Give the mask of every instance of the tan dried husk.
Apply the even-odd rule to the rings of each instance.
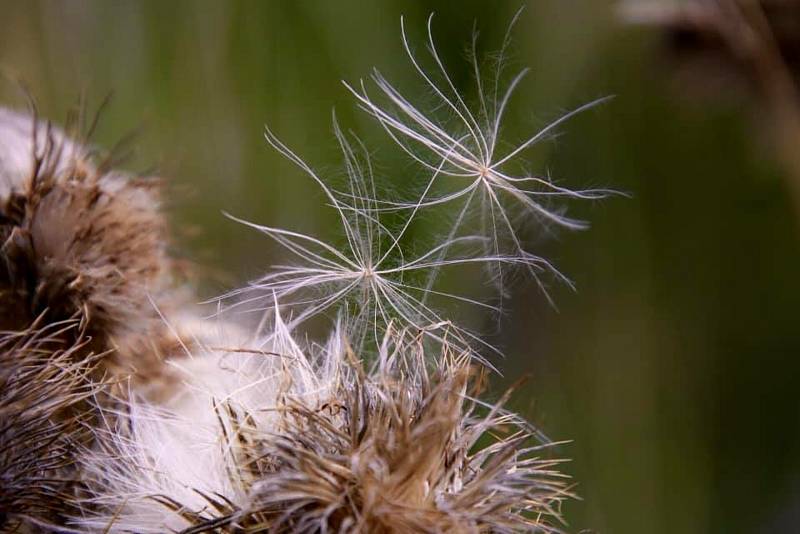
[[[73,118],[68,123],[68,133],[30,116],[0,109],[0,142],[27,155],[27,164],[16,169],[0,169],[0,176],[5,180],[0,194],[0,329],[23,331],[40,316],[49,324],[77,317],[80,321],[85,347],[99,353],[114,348],[102,364],[104,369],[120,368],[126,372],[154,367],[152,362],[142,361],[156,352],[139,348],[161,338],[165,329],[152,302],[159,306],[170,306],[174,292],[171,287],[172,268],[166,253],[165,221],[159,210],[156,180],[129,176],[110,169],[114,154],[99,159],[79,142],[86,140],[94,126],[76,140],[69,138],[80,133],[83,121]]]
[[[40,326],[36,322],[30,330],[0,335],[0,529],[11,532],[39,531],[44,528],[63,526],[67,516],[75,513],[74,496],[80,480],[75,453],[89,442],[92,434],[87,426],[91,419],[90,399],[102,386],[87,379],[97,362],[97,357],[75,358],[77,353],[85,354],[83,344],[65,344],[63,335],[75,331],[76,321]]]
[[[90,470],[95,474],[88,482],[91,505],[102,504],[97,518],[106,518],[108,528],[129,531],[137,514],[135,501],[147,501],[173,520],[168,524],[187,533],[212,532],[558,532],[564,526],[560,512],[561,502],[572,497],[569,480],[556,469],[561,461],[551,458],[550,445],[536,439],[534,429],[502,407],[510,392],[493,405],[476,401],[484,383],[483,373],[467,354],[446,353],[427,360],[438,362],[432,369],[419,364],[424,348],[400,333],[390,353],[372,365],[360,360],[345,346],[316,356],[321,360],[309,366],[285,360],[274,405],[265,404],[263,410],[276,412],[277,420],[265,424],[261,414],[230,399],[213,404],[220,430],[218,446],[224,457],[224,481],[218,492],[196,489],[203,505],[189,503],[168,492],[134,494],[139,480],[147,480],[160,469],[148,457],[152,450],[130,450],[139,442],[134,433],[120,435],[119,429],[131,428],[135,423],[121,425],[106,441],[104,455],[85,456],[93,466],[109,463],[122,474],[106,478],[103,467]],[[309,378],[324,393],[309,396],[306,387],[294,381],[298,366],[317,374]],[[173,481],[164,479],[162,487],[169,488]]]

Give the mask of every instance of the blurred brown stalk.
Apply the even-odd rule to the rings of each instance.
[[[796,0],[691,0],[686,3],[626,1],[620,7],[620,13],[624,21],[634,24],[659,27],[677,42],[691,43],[689,54],[699,55],[713,48],[717,62],[725,62],[724,68],[736,70],[735,74],[750,83],[765,112],[772,136],[771,143],[775,155],[784,168],[787,188],[791,196],[797,218],[800,222],[800,91],[797,80],[800,68],[800,44],[800,3]]]

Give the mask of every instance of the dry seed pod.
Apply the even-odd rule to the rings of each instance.
[[[64,515],[75,511],[70,505],[75,487],[80,479],[75,466],[75,450],[90,437],[84,424],[88,418],[84,403],[99,387],[86,380],[91,370],[91,360],[73,360],[74,352],[83,350],[82,345],[66,345],[62,342],[64,331],[75,331],[74,323],[52,325],[43,329],[0,335],[0,532],[39,532],[50,526],[63,525]]]
[[[79,316],[94,349],[119,348],[114,359],[128,368],[140,366],[137,362],[122,362],[122,357],[134,347],[142,345],[163,327],[151,299],[161,304],[169,284],[169,271],[164,234],[164,225],[153,181],[130,176],[108,169],[105,161],[96,162],[88,148],[72,139],[63,131],[27,115],[0,109],[0,318],[0,329],[24,330],[40,314],[48,324]]]
[[[222,373],[233,373],[226,388],[205,389],[212,421],[184,406],[165,411],[133,402],[127,407],[127,421],[98,433],[100,447],[82,456],[90,498],[82,504],[94,512],[75,519],[71,526],[83,531],[138,532],[375,532],[558,532],[561,525],[560,503],[571,496],[567,482],[528,425],[502,409],[503,399],[497,405],[483,405],[471,399],[480,381],[465,355],[443,354],[436,370],[420,366],[423,346],[403,333],[386,342],[378,363],[370,368],[359,362],[338,331],[324,350],[313,356],[283,333],[269,354],[250,353],[251,360],[231,359],[225,370],[194,366],[196,376],[190,390]]]

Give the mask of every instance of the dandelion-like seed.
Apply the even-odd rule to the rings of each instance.
[[[441,342],[442,327],[467,344],[488,346],[479,336],[449,321],[427,303],[432,294],[498,312],[500,308],[465,296],[437,290],[435,285],[441,268],[478,263],[495,272],[502,295],[504,269],[523,266],[544,289],[540,276],[547,271],[570,285],[570,281],[546,260],[527,251],[512,221],[516,208],[562,226],[575,229],[586,227],[584,223],[567,217],[543,204],[550,197],[597,199],[611,193],[606,190],[569,190],[541,177],[514,174],[506,169],[526,150],[572,116],[601,102],[595,101],[566,114],[505,154],[499,153],[501,123],[511,96],[526,72],[519,72],[503,91],[500,87],[504,58],[511,36],[507,33],[502,46],[491,86],[485,85],[477,58],[477,32],[473,39],[472,65],[477,85],[478,110],[471,110],[457,89],[436,50],[430,17],[428,21],[428,48],[444,83],[437,83],[413,54],[402,19],[401,24],[404,47],[415,69],[442,104],[455,118],[459,134],[412,104],[376,70],[372,78],[391,105],[391,112],[383,108],[369,95],[362,80],[360,91],[345,83],[365,110],[375,117],[394,141],[431,175],[423,191],[414,202],[396,202],[377,197],[374,172],[367,149],[355,135],[355,146],[333,118],[333,130],[343,155],[344,167],[348,178],[346,191],[335,189],[267,127],[265,137],[272,146],[311,177],[322,190],[330,206],[336,210],[345,240],[344,248],[302,233],[240,221],[270,236],[292,254],[298,263],[279,266],[246,288],[230,292],[222,298],[240,298],[234,308],[267,302],[249,309],[269,313],[275,301],[292,312],[287,314],[290,330],[325,311],[348,312],[352,329],[350,336],[356,346],[361,347],[367,338],[377,344],[390,320],[401,321],[404,325],[427,332],[430,338]],[[446,236],[422,254],[409,258],[403,246],[407,231],[422,210],[453,202],[463,203]],[[474,236],[460,231],[476,201],[481,207],[483,232]],[[467,186],[436,197],[437,184],[447,177],[466,181]],[[399,230],[393,231],[381,219],[388,212],[407,213]]]
[[[402,18],[401,29],[404,48],[416,72],[433,94],[438,106],[448,112],[448,121],[437,120],[433,111],[421,110],[399,91],[375,68],[371,78],[389,105],[382,105],[370,95],[363,79],[357,87],[344,82],[364,110],[377,120],[396,144],[417,163],[432,174],[420,198],[412,202],[383,202],[384,209],[418,209],[454,202],[463,203],[449,234],[450,239],[457,235],[471,208],[478,202],[481,214],[481,225],[487,235],[486,243],[491,254],[497,255],[508,251],[518,257],[538,282],[543,269],[569,284],[569,280],[541,258],[526,251],[520,235],[513,222],[514,215],[520,211],[534,216],[541,221],[572,229],[585,229],[586,222],[565,216],[560,210],[549,207],[546,201],[557,198],[600,199],[616,192],[603,189],[572,190],[555,184],[551,179],[509,171],[526,150],[548,137],[566,120],[607,100],[603,98],[585,104],[561,116],[518,145],[505,152],[500,151],[502,122],[512,95],[529,70],[524,69],[513,77],[505,88],[501,87],[505,57],[510,40],[510,32],[521,11],[514,18],[504,39],[491,80],[487,84],[477,57],[477,32],[473,33],[471,60],[478,100],[477,110],[468,105],[451,78],[436,48],[432,28],[433,14],[429,17],[427,26],[428,50],[435,65],[435,72],[426,71],[412,50]],[[438,197],[429,198],[442,177],[451,177],[466,185]],[[502,288],[502,265],[494,263]]]

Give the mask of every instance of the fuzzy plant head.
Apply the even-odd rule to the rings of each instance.
[[[272,403],[260,407],[245,401],[240,387],[233,395],[215,398],[210,411],[217,423],[207,426],[183,415],[168,419],[133,404],[96,438],[106,446],[83,455],[88,497],[84,505],[98,511],[92,518],[74,518],[74,525],[97,530],[109,525],[122,530],[159,533],[164,524],[182,532],[355,532],[558,532],[562,526],[560,504],[572,496],[568,479],[557,471],[558,463],[526,422],[503,408],[507,395],[494,404],[477,400],[484,383],[482,371],[472,365],[468,354],[450,352],[439,355],[435,369],[429,371],[419,360],[430,359],[418,335],[390,328],[375,361],[367,363],[354,353],[339,329],[324,347],[304,349],[281,328],[275,354],[282,355]],[[208,442],[217,460],[198,462],[209,471],[197,471],[198,451],[175,462],[176,435],[196,444]],[[254,383],[274,372],[249,368]]]
[[[108,365],[131,369],[130,359],[136,359],[142,344],[147,344],[152,337],[139,335],[141,331],[158,329],[160,321],[151,304],[153,300],[165,305],[172,269],[166,253],[165,220],[160,212],[156,179],[126,174],[114,169],[120,155],[119,149],[102,154],[86,145],[98,121],[86,121],[83,105],[68,118],[63,130],[39,119],[35,111],[30,116],[0,108],[0,253],[0,329],[26,330],[39,318],[50,323],[78,318],[93,350],[104,353],[110,346],[121,350],[109,354]],[[65,334],[74,334],[78,329],[66,329]]]

